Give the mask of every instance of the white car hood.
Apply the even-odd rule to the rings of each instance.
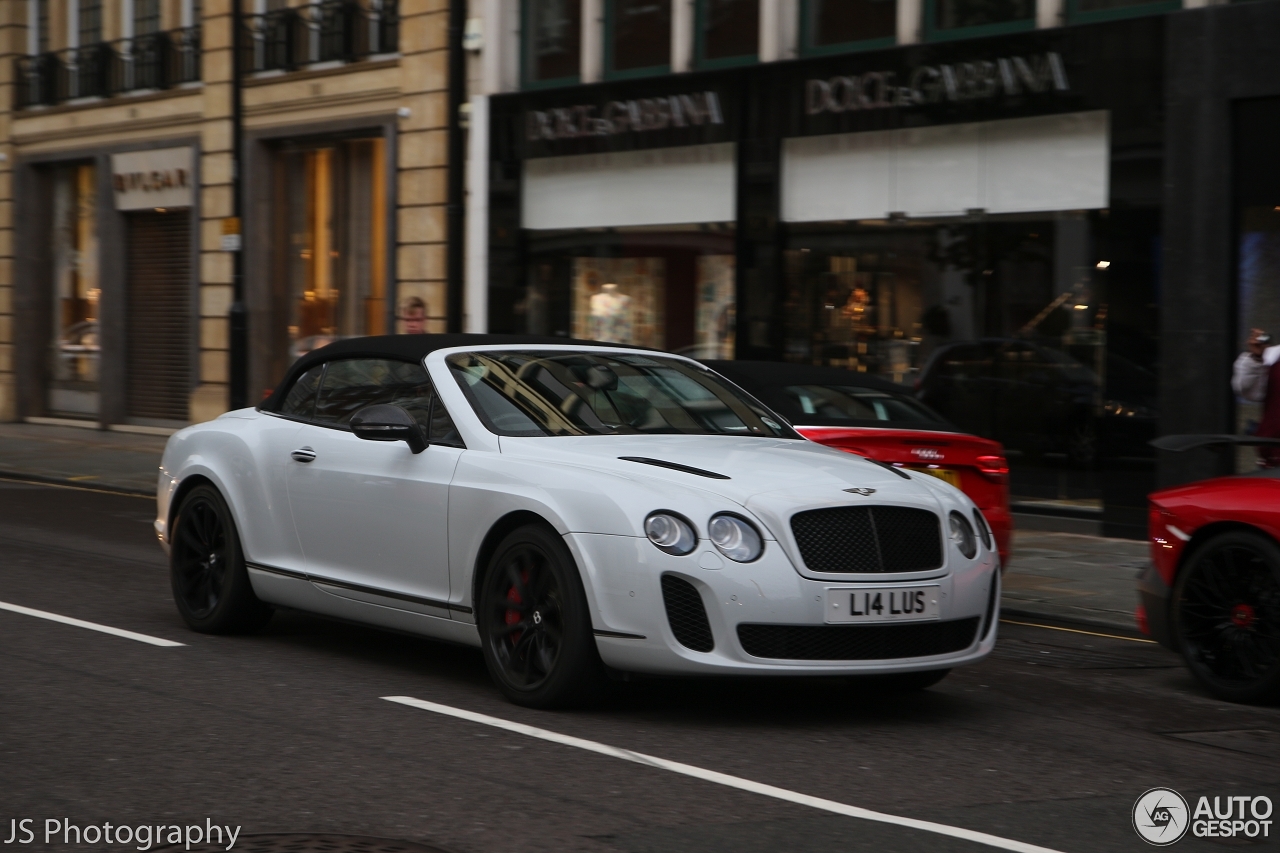
[[[717,493],[745,507],[753,497],[784,492],[799,502],[843,504],[859,498],[846,489],[874,489],[875,500],[938,507],[931,488],[862,458],[808,441],[750,437],[662,435],[658,436],[585,436],[522,438],[501,437],[502,453],[552,463],[579,465],[620,474],[630,478],[646,478]],[[637,457],[693,468],[727,477],[721,479],[618,458]]]

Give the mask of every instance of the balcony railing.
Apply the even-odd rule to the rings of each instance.
[[[17,58],[16,63],[16,107],[20,109],[42,105],[48,106],[84,98],[109,97],[129,92],[166,89],[200,79],[200,31],[197,26],[182,29]]]
[[[316,63],[335,62],[353,62],[372,55],[393,53],[399,50],[399,20],[397,0],[375,0],[369,6],[353,0],[327,0],[320,3],[277,10],[260,15],[246,16],[247,35],[242,67],[248,72],[291,71]]]

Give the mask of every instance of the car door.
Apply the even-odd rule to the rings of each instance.
[[[445,608],[449,595],[447,525],[449,485],[462,449],[424,368],[419,364],[369,358],[349,358],[326,363],[313,419],[300,430],[288,480],[290,503],[310,576],[327,591],[361,600],[394,599],[409,609],[431,611]],[[377,403],[402,405],[426,427],[434,442],[424,451],[415,455],[406,443],[363,440],[350,431],[349,420],[360,408]]]

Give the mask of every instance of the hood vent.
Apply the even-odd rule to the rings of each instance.
[[[713,479],[727,480],[731,479],[729,476],[698,468],[662,460],[644,457],[625,456],[617,458],[621,460],[650,465]]]

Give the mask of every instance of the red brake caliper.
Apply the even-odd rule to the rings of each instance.
[[[506,625],[513,625],[521,621],[520,612],[514,609],[507,609],[504,617]],[[512,585],[507,592],[506,600],[517,605],[522,604],[523,600],[516,587]],[[511,644],[514,648],[518,643],[524,631],[516,631],[511,634]],[[522,583],[527,586],[529,579],[529,574],[526,570],[521,572]]]

